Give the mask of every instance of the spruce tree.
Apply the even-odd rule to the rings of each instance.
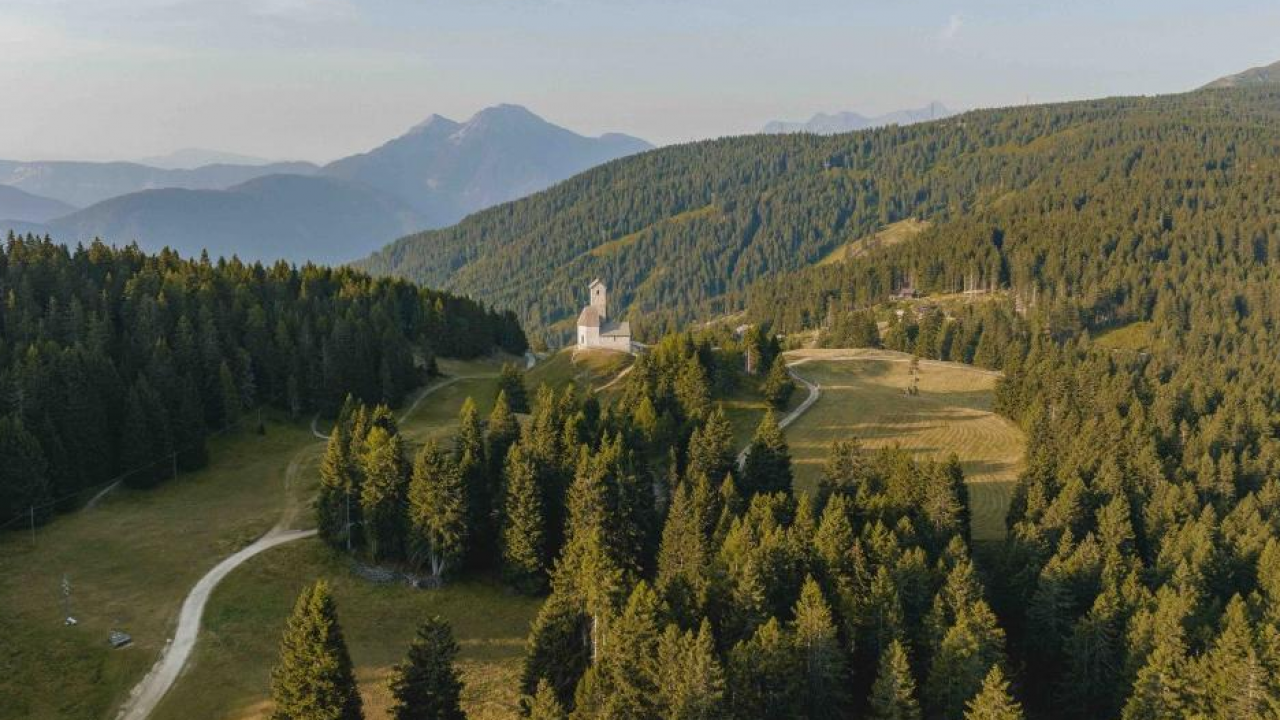
[[[356,470],[350,456],[348,430],[340,421],[332,429],[319,467],[320,485],[316,502],[317,526],[321,538],[332,547],[342,547],[351,541],[347,534],[358,520],[358,491],[355,485]],[[351,517],[353,510],[357,516]]]
[[[426,562],[433,577],[439,580],[459,564],[466,550],[468,531],[467,497],[461,470],[453,459],[446,454],[435,441],[429,441],[415,457],[408,493],[411,553],[416,563]]]
[[[708,564],[711,556],[704,533],[704,519],[698,515],[686,482],[676,489],[662,533],[658,559],[656,583],[659,592],[668,604],[674,617],[686,627],[691,627],[702,617],[710,588],[710,574]]]
[[[1005,679],[999,665],[993,665],[983,681],[979,692],[973,699],[967,702],[964,716],[964,720],[1023,720],[1022,706],[1014,700],[1009,691],[1009,684]]]
[[[336,607],[326,582],[319,581],[302,591],[286,624],[281,643],[280,658],[272,673],[271,694],[273,703],[272,720],[360,720],[363,716],[362,705],[351,663],[336,613]]]
[[[460,705],[461,681],[455,665],[458,649],[448,623],[438,616],[433,616],[419,627],[404,662],[395,667],[389,685],[394,702],[389,715],[395,720],[466,720]]]
[[[870,706],[870,717],[874,720],[921,720],[920,708],[915,697],[915,685],[905,648],[900,640],[893,640],[881,655],[878,672],[871,691]]]
[[[504,363],[499,376],[498,383],[499,393],[505,395],[513,413],[530,413],[527,389],[524,383],[524,373],[514,363]]]
[[[832,613],[818,584],[812,577],[807,577],[802,587],[800,597],[795,606],[792,627],[793,641],[803,666],[802,692],[805,715],[810,720],[822,720],[841,717],[847,700],[846,687],[848,682],[845,659],[837,635]]]
[[[718,481],[736,470],[736,455],[733,445],[732,428],[722,408],[718,404],[710,413],[702,425],[694,429],[689,442],[686,477],[693,478],[701,475],[710,480]]]
[[[734,716],[741,718],[784,718],[801,716],[805,708],[801,694],[804,672],[803,661],[799,659],[793,642],[776,618],[771,618],[756,629],[752,637],[737,644],[730,653],[729,671],[730,703]]]
[[[744,462],[740,488],[747,497],[760,493],[791,492],[793,479],[789,450],[782,432],[778,426],[772,410],[767,410],[757,429],[749,448]]]
[[[544,679],[539,679],[535,692],[531,695],[523,696],[521,701],[523,716],[529,720],[567,720],[568,716],[550,684]]]
[[[520,425],[508,402],[505,392],[500,391],[486,423],[485,448],[484,454],[488,461],[490,477],[495,489],[495,509],[500,509],[501,504],[497,501],[501,500],[502,477],[509,450],[520,438]]]
[[[379,424],[371,429],[364,441],[360,461],[362,481],[360,501],[363,536],[370,557],[375,561],[400,557],[404,549],[405,531],[405,514],[404,510],[408,472],[403,455],[403,441],[399,435],[390,433]]]
[[[704,617],[697,632],[689,631],[682,632],[674,625],[668,625],[658,644],[657,659],[659,715],[666,720],[721,720],[727,717],[726,695],[727,691],[724,672],[717,658],[709,621]]]
[[[761,393],[769,404],[775,408],[780,409],[784,408],[790,400],[796,389],[795,383],[787,370],[785,358],[781,355],[777,355],[774,359],[761,387]]]
[[[545,589],[547,578],[547,552],[541,491],[537,485],[537,469],[522,446],[518,444],[511,447],[507,456],[505,475],[505,504],[502,516],[502,574],[507,583],[523,593],[536,594]]]
[[[622,612],[607,623],[597,656],[580,683],[575,696],[574,718],[608,720],[615,718],[657,718],[659,707],[657,653],[659,641],[660,606],[659,599],[646,582],[640,581],[632,592]]]

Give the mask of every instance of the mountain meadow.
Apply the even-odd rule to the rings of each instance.
[[[0,259],[0,516],[10,527],[3,561],[42,582],[38,599],[3,573],[0,628],[16,639],[0,681],[19,717],[183,716],[301,718],[715,719],[1055,720],[1276,717],[1280,701],[1280,86],[1244,82],[1194,92],[973,111],[932,122],[832,135],[756,135],[677,145],[609,161],[530,196],[475,212],[454,226],[408,236],[350,267],[263,265],[11,236]],[[152,598],[140,569],[120,566],[131,587],[89,570],[84,625],[103,635],[118,614],[138,624],[141,646],[117,652],[63,627],[48,598],[78,545],[128,544],[129,529],[109,518],[135,518],[147,531],[138,553],[167,569]],[[281,533],[295,544],[251,561],[209,596],[210,620],[185,669],[145,705],[186,587],[216,561]],[[632,355],[566,346],[588,282],[599,276],[612,290],[609,318],[628,319],[645,344]],[[45,644],[81,672],[67,680],[35,658]],[[87,496],[123,473],[126,487],[99,509]],[[174,527],[185,522],[214,553],[199,556]],[[384,164],[368,157],[346,167],[345,183]],[[28,688],[60,682],[69,689],[57,702]],[[457,133],[436,119],[416,133]]]

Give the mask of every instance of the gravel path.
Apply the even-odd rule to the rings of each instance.
[[[223,579],[237,567],[259,553],[282,544],[316,535],[316,530],[282,530],[277,527],[255,542],[222,561],[197,582],[183,603],[174,637],[162,652],[160,658],[149,673],[135,688],[117,716],[118,720],[145,720],[172,686],[185,666],[194,648],[199,631],[203,612],[211,593]]]
[[[804,385],[808,390],[808,395],[802,403],[777,422],[780,429],[785,429],[807,411],[820,397],[820,386],[802,377],[795,371],[794,367],[807,362],[813,358],[805,358],[789,364],[787,369],[792,378]],[[749,445],[738,454],[737,461],[739,468],[744,466],[749,449]]]

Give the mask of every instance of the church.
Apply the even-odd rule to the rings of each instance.
[[[632,353],[631,331],[628,322],[613,322],[608,319],[607,304],[607,287],[598,277],[589,286],[589,303],[581,312],[577,320],[578,340],[577,345],[578,349],[597,348],[608,349]]]

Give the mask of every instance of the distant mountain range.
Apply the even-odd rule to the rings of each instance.
[[[146,190],[176,188],[196,190],[223,189],[264,175],[284,173],[306,175],[314,173],[318,168],[309,162],[279,163],[257,166],[215,164],[192,169],[166,169],[125,162],[91,162],[57,161],[24,162],[0,160],[0,184],[18,188],[32,194],[60,201],[76,207],[85,207],[114,197]]]
[[[32,194],[18,188],[0,184],[0,218],[31,223],[41,223],[74,212],[76,208],[66,203],[53,199]]]
[[[500,105],[480,112],[462,124],[436,114],[401,136],[369,152],[334,161],[320,171],[326,175],[361,182],[401,198],[423,214],[431,228],[450,225],[475,211],[537,192],[593,166],[653,148],[648,142],[627,135],[611,134],[589,139],[546,121],[521,106]]]
[[[270,261],[278,258],[338,265],[354,255],[421,228],[424,219],[405,203],[364,185],[330,177],[279,174],[257,178],[224,190],[165,189],[144,191],[114,198],[46,223],[48,233],[64,242],[87,242],[97,237],[124,244],[136,238],[143,247],[169,246],[186,255],[196,255],[207,248],[211,257],[236,255],[242,259]]]
[[[1220,78],[1204,86],[1204,89],[1223,88],[1276,84],[1280,83],[1280,61],[1269,65],[1251,68],[1242,72]]]
[[[133,163],[23,162],[0,161],[0,185],[26,193],[25,204],[0,198],[0,231],[47,232],[66,243],[98,238],[118,245],[136,240],[145,248],[168,246],[193,255],[207,248],[211,256],[237,254],[243,259],[339,262],[358,258],[410,232],[447,226],[475,211],[542,190],[595,165],[652,148],[646,141],[615,133],[592,139],[554,125],[520,106],[502,105],[481,111],[463,124],[436,115],[378,148],[319,167],[309,163],[272,163],[264,165],[211,164],[193,169],[164,169]],[[33,199],[64,204],[63,212],[41,209]]]
[[[773,121],[767,124],[761,132],[767,134],[808,133],[823,135],[832,135],[890,125],[906,125],[948,117],[954,113],[938,102],[933,102],[922,108],[896,111],[877,116],[870,117],[854,112],[841,112],[833,114],[819,113],[806,122]]]
[[[193,169],[214,164],[258,166],[273,164],[273,161],[253,156],[201,148],[184,148],[165,155],[143,158],[135,161],[140,164],[163,169]]]

